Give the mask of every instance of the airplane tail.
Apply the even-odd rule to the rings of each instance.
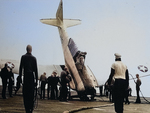
[[[56,18],[59,22],[63,22],[63,4],[62,0],[61,0],[59,4],[59,6],[56,13]]]
[[[61,27],[65,26],[67,29],[67,27],[71,27],[76,25],[81,24],[81,20],[77,19],[63,19],[63,4],[62,0],[61,0],[59,4],[59,6],[56,13],[56,18],[46,19],[41,19],[40,21],[45,24],[52,25],[52,26]]]

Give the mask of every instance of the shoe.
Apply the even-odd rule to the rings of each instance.
[[[14,95],[18,94],[17,93],[16,89],[15,91],[15,94]]]
[[[68,100],[63,100],[64,102],[68,102]]]
[[[2,97],[4,99],[8,99],[6,97]]]
[[[131,103],[129,101],[124,103],[127,104],[129,105]]]
[[[140,103],[142,102],[137,102],[137,101],[134,103]]]

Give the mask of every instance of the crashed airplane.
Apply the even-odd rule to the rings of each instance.
[[[71,75],[72,79],[72,80],[70,83],[70,87],[71,89],[76,91],[80,99],[83,100],[87,99],[90,94],[92,100],[94,98],[96,94],[96,86],[98,86],[98,83],[94,75],[88,66],[85,66],[84,61],[85,63],[85,56],[88,54],[85,52],[81,52],[78,48],[73,40],[74,39],[68,38],[68,36],[66,30],[66,28],[77,25],[81,23],[81,21],[76,19],[63,19],[63,5],[62,0],[61,0],[56,14],[56,18],[50,19],[42,19],[40,20],[42,23],[58,27],[58,29],[60,36],[62,47],[64,55],[65,65],[68,69]],[[58,74],[59,77],[60,75],[64,65],[38,65],[38,79],[40,78],[41,74],[43,74],[45,72],[47,77],[51,75],[54,70],[56,70]],[[18,74],[19,74],[19,68],[20,62],[19,60],[5,59],[0,59],[0,68],[1,70],[4,66],[6,62],[10,68],[13,68],[13,73]]]
[[[73,39],[69,38],[66,31],[66,28],[71,27],[77,25],[81,23],[81,21],[76,19],[64,19],[63,16],[63,4],[62,0],[61,0],[58,8],[56,14],[56,18],[45,19],[41,19],[40,21],[45,24],[51,25],[57,27],[60,35],[61,42],[64,55],[65,63],[65,65],[68,67],[70,74],[71,72],[72,80],[70,84],[71,89],[76,90],[81,100],[87,98],[87,95],[91,95],[91,97],[93,100],[96,93],[95,87],[98,86],[98,83],[95,77],[89,68],[86,66],[84,64],[86,53],[87,52],[83,52],[79,51]]]

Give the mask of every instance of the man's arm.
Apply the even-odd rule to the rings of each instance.
[[[36,85],[38,84],[38,75],[37,62],[35,58],[35,73]]]
[[[23,55],[21,58],[19,70],[19,79],[21,80],[19,80],[22,84],[22,80],[21,77],[22,79],[22,74],[23,62]]]
[[[108,85],[111,85],[111,82],[113,77],[115,73],[115,70],[111,68],[111,72],[108,80]]]
[[[14,73],[12,73],[12,78],[13,84],[14,86]]]
[[[129,83],[129,73],[127,68],[126,72],[126,76],[127,86],[128,89]]]

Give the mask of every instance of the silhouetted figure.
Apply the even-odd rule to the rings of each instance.
[[[136,82],[136,88],[137,98],[135,103],[141,103],[140,97],[139,94],[140,89],[141,81],[139,78],[139,74],[136,74],[137,81]]]
[[[47,80],[48,85],[47,86],[47,98],[50,99],[51,86],[52,80],[52,75],[48,77]]]
[[[110,84],[108,84],[108,82],[109,78],[106,82],[105,85],[105,90],[107,91],[106,96],[110,97],[109,98],[109,101],[112,102],[114,102],[114,81],[115,81],[113,77],[112,80]]]
[[[48,85],[49,83],[48,87],[51,87],[49,89],[52,88],[51,89],[51,98],[49,99],[58,99],[58,90],[57,86],[59,82],[60,82],[59,77],[55,76],[58,74],[54,71],[50,77],[48,77]],[[48,92],[50,91],[48,89]],[[48,93],[48,97],[49,97],[49,95]]]
[[[100,96],[104,95],[103,94],[103,86],[102,84],[99,88],[100,92]]]
[[[109,97],[110,102],[114,102],[114,84],[115,80],[114,77],[113,77],[110,85],[108,85]]]
[[[36,58],[31,54],[32,50],[32,48],[29,44],[26,49],[27,51],[27,53],[21,57],[20,65],[19,74],[21,80],[22,74],[23,73],[24,73],[23,80],[23,95],[24,105],[26,113],[32,113],[34,105],[34,93],[37,93],[34,91],[36,91],[35,89],[37,86],[38,77],[37,64]]]
[[[51,95],[50,97],[51,87],[52,79],[52,75],[48,77],[47,80],[48,85],[47,88],[47,98],[50,99]]]
[[[12,69],[10,69],[10,71],[8,73],[9,82],[8,85],[9,96],[12,97],[12,93],[14,82],[14,75],[12,71]]]
[[[7,67],[8,69],[7,64],[5,64],[5,66],[1,71],[2,85],[2,98],[5,99],[6,99],[6,90],[8,77],[8,71]]]
[[[42,74],[40,78],[41,84],[41,97],[39,98],[44,99],[45,99],[45,87],[47,80],[45,71],[43,75]]]
[[[130,87],[129,86],[126,90],[125,95],[125,104],[130,104],[129,99],[128,99]]]
[[[15,95],[16,95],[21,86],[22,80],[19,75],[16,80],[17,80],[16,84]]]
[[[104,85],[104,94],[107,98],[108,96],[108,83],[107,81]]]
[[[115,54],[115,63],[113,63],[111,67],[111,71],[108,82],[108,86],[109,84],[110,86],[113,76],[115,80],[114,87],[114,99],[115,111],[118,113],[123,113],[123,105],[125,93],[125,91],[128,87],[129,83],[129,76],[127,66],[122,63],[124,62],[121,62],[121,55],[117,54]]]
[[[131,87],[128,88],[129,92],[129,96],[132,96],[132,91]]]

